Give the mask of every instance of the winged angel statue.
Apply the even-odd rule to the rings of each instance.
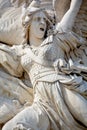
[[[0,66],[0,75],[1,87],[0,96],[1,100],[0,115],[0,123],[5,123],[1,130],[87,130],[87,59],[87,7],[87,0],[55,0],[51,1],[39,0],[27,1],[29,2],[16,0],[9,2],[10,10],[5,8],[3,16],[1,11],[1,15],[0,38],[1,43],[0,44]],[[49,3],[49,11],[46,6],[45,2]],[[17,112],[14,112],[16,108]],[[34,91],[32,95],[32,90]],[[33,98],[33,103],[31,102]],[[33,88],[29,88],[33,86]],[[7,120],[12,119],[9,121]],[[32,105],[29,104],[32,103]]]

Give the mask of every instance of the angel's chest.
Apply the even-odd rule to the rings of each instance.
[[[33,63],[33,62],[30,56],[28,55],[30,54],[24,54],[21,58],[21,64],[24,69],[28,72],[30,69]]]
[[[58,54],[60,50],[58,52],[58,48],[50,44],[49,45],[43,46],[40,47],[36,49],[34,48],[35,49],[31,48],[31,50],[32,52],[37,59],[40,58],[40,60],[45,61],[43,62],[47,61],[52,60],[50,59],[54,60],[59,57],[58,55],[60,54]],[[31,55],[28,54],[30,53],[27,53],[23,55],[21,59],[21,63],[23,67],[25,70],[28,70],[32,67],[33,63],[34,65],[36,61],[33,60]],[[38,64],[38,61],[37,62]]]

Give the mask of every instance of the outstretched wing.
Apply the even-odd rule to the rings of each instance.
[[[10,6],[11,8],[11,5],[10,0],[6,0],[2,1],[4,0],[0,0],[0,18],[2,15],[3,14],[7,11]]]
[[[12,5],[10,0],[5,0],[7,1],[0,0],[0,42],[1,42],[11,45],[16,44],[20,44],[21,42],[20,38],[21,39],[23,40],[21,33],[20,33],[22,28],[21,26],[21,22],[20,18],[21,14],[21,10],[20,6],[19,8],[12,7],[14,6]]]
[[[29,0],[25,1],[27,0],[4,0],[6,1],[0,0],[0,42],[8,44],[8,45],[21,44],[23,43],[25,39],[24,38],[24,29],[22,25],[21,17],[22,11],[22,7],[21,7],[24,3],[28,3],[29,5]]]

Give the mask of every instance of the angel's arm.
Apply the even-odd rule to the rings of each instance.
[[[59,24],[57,24],[56,28],[59,32],[61,28],[63,32],[64,31],[72,30],[73,25],[75,21],[76,16],[78,12],[82,2],[82,0],[71,0],[70,8],[69,9],[65,14]]]

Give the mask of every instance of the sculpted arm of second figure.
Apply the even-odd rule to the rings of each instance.
[[[56,24],[55,30],[58,32],[56,36],[57,41],[55,42],[60,46],[61,46],[68,56],[69,58],[69,51],[72,50],[77,47],[77,45],[81,44],[83,43],[83,39],[76,34],[77,33],[72,32],[72,30],[75,20],[76,17],[78,12],[79,12],[80,7],[82,3],[82,0],[71,0],[71,2],[70,7],[61,20],[61,21]],[[65,61],[64,62],[61,58],[59,62],[62,62],[60,63],[65,64],[64,67],[65,65],[65,69],[63,66],[63,70],[61,71],[65,71],[70,70],[70,66],[69,68],[66,68],[66,64],[64,63]],[[52,1],[54,2],[54,6],[56,14],[57,14],[56,2],[57,0]],[[72,71],[67,72],[69,73]],[[62,40],[62,45],[61,43]]]
[[[65,14],[60,22],[60,24],[59,22],[56,26],[56,28],[58,31],[62,31],[66,32],[70,30],[72,30],[73,24],[74,26],[75,19],[81,5],[82,1],[83,0],[71,0],[70,8],[69,9]]]
[[[17,77],[21,77],[23,70],[21,66],[20,62],[19,58],[20,59],[18,55],[19,55],[20,51],[22,54],[22,49],[21,45],[19,46],[14,45],[11,47],[7,45],[1,44],[0,45],[0,50],[1,54],[0,52],[1,59],[0,57],[0,63],[2,66],[3,67],[12,75]]]

